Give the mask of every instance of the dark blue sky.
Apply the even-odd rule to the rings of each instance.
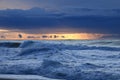
[[[20,30],[26,32],[37,33],[41,32],[46,33],[59,32],[57,31],[63,32],[77,32],[96,33],[115,34],[116,34],[120,35],[120,0],[0,0],[0,28],[11,29],[15,29]]]

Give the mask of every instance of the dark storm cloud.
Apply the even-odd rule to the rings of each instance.
[[[0,9],[3,9],[1,10],[0,11],[0,26],[1,28],[14,29],[24,30],[43,29],[56,29],[63,28],[61,29],[68,28],[73,28],[77,30],[76,32],[84,32],[101,33],[120,34],[120,1],[118,0],[0,0]],[[35,7],[37,8],[32,8]],[[3,10],[6,9],[8,10]]]
[[[63,13],[58,13],[50,11],[47,11],[43,9],[39,8],[33,8],[29,10],[11,9],[5,10],[1,10],[0,13],[0,26],[1,28],[14,29],[19,29],[24,31],[25,30],[42,29],[47,29],[51,30],[52,29],[63,28],[63,29],[67,27],[68,29],[71,28],[77,29],[76,33],[77,32],[82,32],[99,33],[105,33],[116,34],[120,34],[120,17],[119,15],[120,11],[119,9],[111,10],[111,14],[107,15],[106,15],[108,10],[106,11],[101,11],[105,13],[102,15],[98,14],[92,15],[87,14],[83,15],[84,14],[76,15],[71,15]],[[93,12],[97,12],[97,10],[95,9],[80,8],[78,12],[84,12],[88,13],[92,11]],[[113,13],[116,15],[111,15]]]

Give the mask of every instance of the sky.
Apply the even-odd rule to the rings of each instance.
[[[113,35],[118,35],[116,36],[120,37],[120,0],[0,0],[0,29],[4,29],[8,30],[33,34],[44,33],[81,33],[100,34],[104,34],[108,35],[109,34],[115,36]]]

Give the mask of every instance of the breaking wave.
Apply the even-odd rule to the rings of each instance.
[[[107,46],[103,46],[87,45],[79,42],[79,44],[76,44],[74,45],[63,42],[58,44],[59,43],[53,43],[56,41],[54,41],[50,43],[42,41],[25,41],[23,42],[19,42],[18,41],[19,45],[13,49],[12,46],[9,47],[5,45],[6,48],[0,48],[0,57],[0,74],[11,74],[34,75],[38,75],[50,78],[58,79],[71,80],[119,80],[120,78],[120,72],[119,74],[120,68],[120,63],[119,65],[120,59],[119,61],[120,53],[120,49],[119,47]],[[14,42],[10,44],[16,44]],[[2,43],[5,44],[7,43]]]
[[[115,51],[120,51],[120,48],[116,47],[112,47],[102,46],[90,46],[81,44],[77,45],[73,45],[59,44],[54,44],[46,43],[38,42],[30,41],[27,41],[23,42],[20,46],[20,48],[43,48],[40,50],[45,49],[51,49],[49,48],[54,49],[56,49],[54,48],[61,50],[65,50],[63,49],[68,50],[102,50]]]

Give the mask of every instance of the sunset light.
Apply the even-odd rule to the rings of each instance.
[[[0,0],[0,80],[120,80],[120,0]]]
[[[98,39],[102,37],[103,36],[105,35],[103,34],[97,34],[93,33],[95,34],[89,33],[52,33],[48,34],[50,33],[40,34],[33,34],[21,32],[17,32],[8,30],[1,29],[0,32],[0,39],[6,39],[10,40],[8,39],[13,40],[11,39],[16,40],[28,40],[26,39],[31,40],[35,40],[33,39],[38,40],[68,40],[69,39],[74,40],[78,40],[81,39],[79,40],[86,39]]]
[[[6,32],[10,30],[0,29],[0,32]]]

